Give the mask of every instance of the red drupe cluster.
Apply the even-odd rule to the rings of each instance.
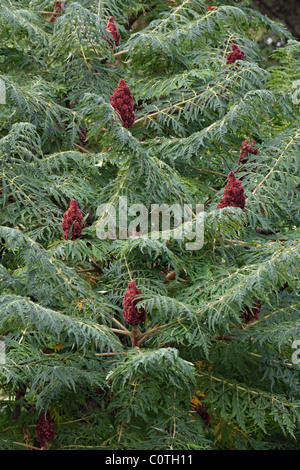
[[[242,316],[246,321],[248,323],[258,320],[262,305],[260,301],[256,298],[254,298],[254,304],[252,308],[250,309],[249,307],[245,307],[245,311],[243,315]]]
[[[142,300],[142,298],[137,299],[136,297],[140,295],[141,291],[137,287],[134,280],[128,284],[128,289],[125,294],[124,301],[123,315],[126,323],[130,325],[137,325],[145,321],[146,316],[146,312],[143,307],[137,308],[136,306],[138,302]]]
[[[226,63],[227,65],[234,64],[236,61],[241,60],[245,60],[245,54],[237,45],[233,43],[232,46],[232,52],[228,53],[227,57],[227,61]]]
[[[82,143],[82,144],[86,144],[87,142],[87,130],[82,128],[79,129],[78,137],[79,139]]]
[[[207,429],[211,427],[210,418],[210,414],[209,414],[207,409],[206,409],[205,405],[201,404],[201,405],[196,407],[195,410],[196,413],[201,417],[204,422],[204,426],[203,424],[204,429]]]
[[[49,20],[49,24],[50,23],[54,22],[58,14],[60,14],[64,11],[66,2],[58,1],[56,1],[54,5],[54,9],[51,16]]]
[[[217,209],[221,209],[227,207],[238,207],[244,210],[246,201],[242,184],[235,176],[233,172],[230,172],[228,176],[228,181],[225,187],[224,191],[223,196],[217,206]]]
[[[120,41],[121,36],[120,35],[116,26],[114,22],[114,18],[111,16],[110,15],[109,20],[106,29],[106,30],[110,32],[114,40],[116,46],[118,46]]]
[[[250,140],[245,140],[242,144],[242,146],[240,152],[240,156],[238,162],[239,165],[247,163],[248,158],[249,154],[258,155],[258,149],[255,149],[254,147],[256,143],[253,139],[252,139],[251,143]],[[256,162],[254,159],[254,163]]]
[[[213,11],[214,9],[214,7],[210,5],[206,5],[207,10],[209,11]]]
[[[82,229],[88,225],[85,221],[83,224],[83,216],[80,210],[76,199],[71,199],[70,206],[68,210],[64,213],[63,217],[64,219],[62,223],[62,228],[64,232],[64,240],[68,240],[71,227],[72,227],[72,240],[75,240],[81,236]]]
[[[38,441],[42,448],[43,447],[44,447],[46,443],[48,443],[54,439],[55,435],[55,427],[54,422],[50,415],[49,411],[47,411],[46,416],[44,411],[43,411],[40,416],[37,422],[36,429],[36,436]]]
[[[45,354],[51,354],[51,350],[47,347],[46,347],[42,349],[42,353]]]
[[[118,87],[114,91],[113,95],[110,98],[110,103],[114,108],[120,116],[124,127],[129,128],[133,126],[135,119],[134,107],[132,94],[129,87],[125,83],[124,79],[120,79]]]

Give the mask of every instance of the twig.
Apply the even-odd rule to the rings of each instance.
[[[99,270],[96,268],[89,268],[87,269],[83,269],[77,270],[77,273],[85,273],[92,272],[96,272]]]
[[[170,273],[166,276],[167,281],[174,280],[176,279],[176,271],[174,271]],[[178,278],[177,276],[177,281],[182,282],[187,282],[187,281],[179,277]],[[179,272],[181,273],[184,271],[182,270]]]
[[[117,324],[125,331],[129,333],[130,333],[128,329],[117,320],[113,317],[112,316],[112,320]]]
[[[95,356],[113,356],[119,354],[125,354],[127,353],[123,351],[119,351],[119,352],[102,353],[96,353]]]
[[[51,14],[57,15],[60,13],[53,13],[53,11],[38,11],[38,13],[43,14],[50,14],[53,15]]]
[[[13,442],[14,444],[24,447],[35,450],[39,450],[39,451],[43,449],[36,447],[35,447],[31,445],[18,442],[14,441]],[[3,440],[3,442],[7,442],[7,440]]]
[[[78,148],[83,152],[89,154],[91,154],[91,152],[90,152],[84,148],[79,145],[75,143],[73,145]]]
[[[208,187],[210,190],[216,193],[218,193],[218,190],[215,189],[211,187]]]
[[[137,345],[140,346],[143,341],[152,333],[156,331],[164,328],[168,326],[168,325],[158,325],[152,328],[152,329],[147,331],[142,334],[139,335],[138,341]]]
[[[244,242],[237,240],[239,241],[235,240],[225,239],[225,241],[232,242],[236,245],[243,245],[248,244]]]
[[[175,280],[176,276],[176,271],[173,271],[167,275],[166,278],[168,280]]]
[[[130,50],[128,49],[121,51],[114,54],[112,55],[115,57],[116,57],[128,52]]]
[[[129,331],[124,331],[123,329],[121,330],[113,328],[110,328],[110,330],[116,333],[123,334],[128,336],[132,336],[132,333]]]
[[[202,169],[198,169],[198,171],[202,171],[218,175],[223,177],[226,178],[229,176],[222,173],[207,169],[201,168]]]

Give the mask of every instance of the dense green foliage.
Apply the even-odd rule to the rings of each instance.
[[[0,77],[6,84],[7,105],[0,105],[0,206],[0,334],[6,345],[6,365],[0,365],[0,448],[20,449],[20,443],[36,447],[35,424],[42,411],[48,409],[55,422],[55,436],[50,449],[292,449],[300,446],[300,413],[299,366],[292,363],[293,340],[300,340],[299,301],[300,232],[299,227],[300,140],[299,107],[292,99],[292,84],[300,78],[300,44],[280,25],[257,12],[230,0],[216,2],[210,11],[202,0],[143,1],[125,0],[70,0],[62,14],[49,24],[49,15],[40,11],[53,11],[54,2],[37,0],[3,1],[0,7]],[[96,233],[98,204],[117,201],[119,196],[127,196],[129,204],[205,203],[205,243],[200,251],[187,251],[181,241],[130,237],[125,240],[100,240]],[[133,278],[142,293],[147,316],[141,332],[153,330],[136,349],[132,346],[122,314],[124,293]],[[135,105],[136,120],[133,128],[125,129],[108,100],[122,77],[130,87]],[[245,211],[237,208],[216,209],[231,170],[242,181],[246,198]],[[77,240],[64,240],[61,224],[71,199],[76,199],[88,223]],[[285,46],[275,52],[277,64],[269,70],[253,37],[264,27],[282,39]],[[255,139],[259,155],[252,155],[242,168],[238,166],[241,144],[247,139]],[[245,52],[245,61],[238,66],[225,64],[233,42]],[[211,427],[204,429],[201,417],[194,410],[197,392],[210,415]],[[114,48],[106,24],[111,14],[121,35],[120,45]],[[258,302],[262,305],[258,319],[246,323],[244,313]]]

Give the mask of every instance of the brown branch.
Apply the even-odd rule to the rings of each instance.
[[[127,50],[120,51],[112,55],[115,57],[119,56],[125,53],[129,52],[129,49],[125,49]]]
[[[154,332],[167,327],[168,326],[170,325],[166,324],[164,325],[157,325],[152,328],[152,329],[147,331],[142,334],[139,335],[138,344],[139,347],[140,345],[148,336]]]
[[[234,243],[234,245],[245,245],[248,243],[241,241],[226,239],[224,240],[232,243]]]
[[[94,272],[98,272],[99,270],[98,268],[92,267],[94,268],[82,269],[75,271],[78,273],[85,273]]]
[[[79,145],[75,143],[73,145],[79,149],[83,152],[89,154],[91,154],[91,152],[90,152],[84,148]]]
[[[28,448],[29,449],[35,450],[39,450],[39,451],[43,449],[27,444],[18,442],[14,441],[13,440],[13,444]],[[7,440],[3,440],[3,442],[7,442]]]
[[[219,191],[209,186],[208,185],[208,189],[209,189],[214,192],[216,193],[220,192]]]
[[[116,333],[123,334],[128,336],[132,336],[132,333],[128,331],[124,331],[122,328],[122,330],[113,328],[110,328],[110,330]]]
[[[123,327],[125,326],[121,324],[123,323],[121,323],[113,317],[112,316],[112,320],[125,331],[129,333],[131,332],[125,327]]]
[[[207,172],[213,174],[215,174],[221,176],[225,178],[229,178],[227,177],[229,176],[222,173],[207,169],[201,168],[202,169],[198,169],[198,171],[202,171]]]
[[[119,351],[119,352],[102,353],[95,353],[95,356],[113,356],[119,354],[125,354],[127,353],[123,351]]]
[[[169,273],[166,277],[167,280],[175,280],[176,276],[176,271],[172,271],[174,272]],[[181,275],[182,271],[182,269],[180,272]]]
[[[48,14],[52,15],[53,14],[57,15],[60,13],[55,13],[52,11],[38,11],[38,13],[43,14]]]
[[[177,277],[177,280],[176,277],[176,271],[174,271],[170,273],[166,276],[166,280],[163,282],[172,281],[170,280],[175,280],[175,279],[179,282],[185,282],[183,283],[187,282],[186,280],[181,278],[182,277]]]

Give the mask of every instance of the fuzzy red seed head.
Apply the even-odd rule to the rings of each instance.
[[[248,157],[250,154],[257,155],[258,155],[258,149],[255,149],[254,147],[256,143],[252,138],[251,143],[250,140],[245,140],[242,144],[242,146],[240,152],[240,156],[238,162],[239,165],[247,163]]]
[[[114,91],[113,95],[110,98],[110,103],[118,113],[120,116],[124,127],[129,128],[133,126],[135,119],[134,107],[132,94],[124,79],[120,79],[118,87]]]
[[[210,419],[210,415],[204,404],[200,404],[202,405],[196,407],[195,410],[196,413],[201,417],[204,422],[203,426],[205,430],[206,429],[211,427]]]
[[[246,321],[248,323],[258,320],[260,312],[262,307],[262,303],[256,298],[253,299],[254,303],[253,307],[250,309],[249,307],[245,307],[245,311],[243,315],[242,316]]]
[[[214,7],[210,5],[206,5],[207,10],[209,11],[213,11],[214,9]]]
[[[110,32],[114,40],[116,46],[118,46],[119,45],[121,36],[120,35],[116,26],[114,22],[114,19],[111,15],[107,24],[106,30]]]
[[[51,350],[48,348],[46,347],[42,349],[42,353],[45,354],[51,354]]]
[[[75,199],[71,199],[70,206],[68,210],[64,213],[63,217],[62,228],[64,232],[64,239],[68,241],[69,233],[72,226],[72,240],[75,240],[81,236],[82,229],[88,225],[85,221],[83,224],[83,216],[80,210],[77,202]]]
[[[224,191],[223,196],[217,206],[217,209],[228,207],[238,207],[244,209],[246,201],[244,194],[244,190],[241,183],[235,176],[233,172],[230,172],[228,176],[228,181],[225,187]]]
[[[56,1],[55,3],[55,7],[53,8],[63,10],[64,8],[64,2],[60,1]]]
[[[55,435],[55,427],[54,422],[50,415],[49,411],[47,411],[46,416],[44,411],[43,411],[40,416],[37,422],[36,429],[36,436],[38,441],[42,448],[43,447],[44,447],[46,443],[48,443],[54,439]]]
[[[226,64],[229,65],[234,63],[238,60],[245,60],[245,54],[237,45],[233,43],[232,46],[232,52],[228,53],[227,57],[227,61]]]
[[[135,297],[140,296],[141,292],[137,287],[134,280],[129,283],[128,288],[125,294],[124,301],[123,315],[126,323],[130,325],[137,325],[145,321],[146,316],[146,312],[143,307],[137,308],[136,306],[138,302],[142,300],[142,298],[137,298]]]

